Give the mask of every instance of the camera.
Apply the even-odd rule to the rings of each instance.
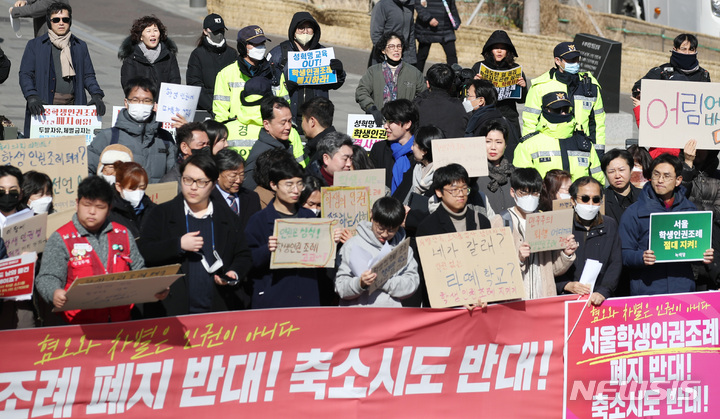
[[[458,64],[453,64],[451,67],[453,70],[455,77],[452,94],[458,97],[463,97],[467,88],[472,82],[476,73],[472,69],[468,68],[464,68]]]

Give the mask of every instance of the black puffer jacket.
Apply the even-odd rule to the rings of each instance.
[[[118,223],[128,228],[136,240],[140,238],[140,228],[142,224],[143,216],[149,212],[149,210],[157,206],[147,195],[143,196],[141,203],[145,208],[137,214],[131,204],[120,196],[120,194],[116,192],[114,195],[111,210],[108,219]]]
[[[161,82],[181,84],[181,77],[177,60],[176,55],[178,51],[176,44],[168,38],[160,43],[161,51],[159,57],[154,63],[150,63],[145,57],[138,44],[133,44],[129,35],[123,42],[118,53],[118,58],[123,61],[121,69],[121,84],[123,88],[130,79],[137,77],[146,77],[153,81],[159,90]]]
[[[225,43],[222,47],[215,47],[207,42],[207,38],[203,36],[202,44],[193,50],[188,61],[186,76],[186,85],[201,86],[201,93],[198,104],[198,108],[212,112],[213,95],[216,77],[219,71],[231,64],[237,59],[237,51]]]
[[[443,0],[415,0],[415,9],[417,12],[417,16],[415,24],[415,35],[418,42],[423,43],[438,43],[456,40],[455,31],[460,26],[461,20],[454,0],[445,0],[450,10],[455,22],[455,28],[453,25],[443,3]],[[438,21],[438,25],[434,27],[430,25],[430,21],[434,18]]]

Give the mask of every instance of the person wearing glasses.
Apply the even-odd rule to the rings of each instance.
[[[125,108],[119,113],[114,127],[100,130],[88,147],[88,168],[90,174],[96,174],[100,163],[100,156],[107,146],[113,144],[119,144],[125,146],[132,152],[133,160],[141,165],[147,172],[150,183],[156,183],[176,165],[177,147],[171,133],[161,128],[162,124],[155,119],[155,115],[158,92],[157,88],[148,78],[136,78],[130,80],[124,89],[125,97]]]
[[[687,191],[682,184],[683,178],[682,174],[683,166],[679,158],[665,152],[654,159],[650,168],[651,179],[643,188],[637,201],[625,210],[620,222],[620,236],[622,244],[622,255],[623,265],[628,268],[630,279],[630,295],[647,295],[690,292],[696,291],[696,286],[691,262],[673,262],[657,264],[654,252],[649,249],[649,235],[650,213],[659,213],[696,211],[696,206],[686,197]],[[704,253],[703,264],[711,264],[714,258],[713,249],[707,249]]]
[[[504,155],[507,160],[512,163],[514,156],[514,151],[517,146],[520,137],[519,132],[515,130],[514,126],[508,121],[497,107],[497,91],[491,81],[479,79],[475,79],[468,87],[466,97],[463,102],[463,106],[469,114],[467,123],[464,132],[464,137],[476,137],[481,136],[491,122],[496,121],[502,124],[506,127],[507,135],[505,138],[506,144]]]
[[[31,115],[37,116],[45,114],[44,105],[95,105],[98,116],[104,115],[106,108],[103,101],[104,93],[98,83],[86,43],[71,33],[72,17],[72,8],[66,3],[56,2],[47,7],[46,22],[50,32],[46,34],[28,41],[22,59],[19,72],[19,82],[23,95],[27,101],[25,117],[24,133],[27,138],[30,134]],[[85,90],[91,95],[92,100],[88,103]]]
[[[254,214],[250,219],[245,229],[245,236],[252,253],[252,269],[248,276],[252,280],[253,290],[251,307],[255,309],[268,308],[320,306],[320,290],[317,276],[322,268],[288,269],[270,269],[270,261],[273,253],[277,248],[277,238],[273,235],[275,219],[302,218],[314,219],[316,213],[299,205],[300,196],[304,188],[302,168],[295,161],[279,161],[268,170],[269,185],[276,197],[262,210]]]
[[[554,59],[555,67],[542,75],[532,80],[530,89],[528,90],[523,115],[522,137],[541,129],[541,116],[543,108],[543,97],[550,92],[563,91],[569,97],[573,98],[572,111],[578,126],[592,142],[599,156],[603,155],[605,148],[605,123],[606,115],[604,109],[601,88],[596,78],[589,72],[580,72],[580,53],[572,42],[563,42],[554,47]]]
[[[427,89],[425,80],[422,73],[410,63],[404,62],[404,51],[409,48],[404,37],[395,32],[389,32],[382,35],[375,45],[374,53],[378,59],[378,63],[370,66],[359,82],[355,94],[356,101],[364,112],[373,115],[377,126],[382,126],[384,120],[382,110],[386,103],[400,99],[414,100],[418,95]],[[414,40],[412,47],[414,51]]]
[[[179,165],[192,155],[203,152],[211,155],[210,141],[206,131],[202,123],[196,122],[190,122],[179,126],[176,131],[176,139],[179,149],[178,164],[162,177],[160,181],[162,183],[178,181],[178,193],[182,192],[180,182],[181,174],[179,170]]]
[[[209,152],[188,157],[180,166],[182,194],[152,209],[143,221],[138,246],[148,266],[158,266],[179,263],[184,276],[171,285],[169,297],[161,302],[145,304],[143,310],[144,317],[157,317],[234,310],[247,308],[248,298],[242,285],[251,264],[250,253],[236,216],[225,202],[213,195],[219,174],[217,166]]]
[[[537,211],[539,204],[539,198],[542,187],[542,178],[537,170],[533,168],[516,168],[510,178],[511,189],[510,193],[515,202],[513,207],[492,218],[491,223],[493,228],[510,227],[518,254],[523,281],[526,300],[558,295],[554,278],[565,273],[575,261],[578,244],[572,234],[565,238],[566,248],[559,250],[547,250],[534,252],[525,240],[526,234],[526,216]]]
[[[211,193],[217,198],[226,202],[231,210],[238,216],[240,224],[240,230],[244,231],[250,217],[261,209],[259,195],[255,192],[242,187],[242,185],[245,175],[245,162],[238,152],[229,148],[221,149],[214,157],[218,169],[219,175],[215,190]]]
[[[542,99],[542,112],[537,131],[522,138],[515,150],[513,162],[514,167],[533,167],[544,177],[546,173],[552,169],[562,169],[569,173],[573,180],[588,175],[592,176],[604,184],[605,180],[597,153],[590,139],[582,131],[576,131],[577,126],[572,111],[573,104],[568,97],[566,92],[556,91],[544,95]]]
[[[573,294],[590,295],[589,300],[592,305],[599,305],[606,299],[614,296],[621,276],[622,268],[622,251],[617,221],[611,217],[602,215],[600,211],[603,194],[603,185],[589,175],[578,179],[571,185],[569,189],[574,208],[573,233],[575,241],[580,243],[575,253],[576,257],[571,267],[562,275],[556,278],[557,294],[569,293]],[[601,263],[602,265],[592,288],[588,285],[579,282],[588,260],[593,260]]]
[[[24,18],[32,18],[33,22],[34,34],[35,38],[41,36],[48,32],[47,20],[46,16],[48,7],[49,6],[57,1],[64,3],[69,4],[69,0],[17,0],[10,9],[9,12],[13,19]]]

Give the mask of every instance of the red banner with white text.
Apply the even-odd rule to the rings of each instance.
[[[469,414],[482,417],[558,417],[562,415],[563,373],[563,327],[566,296],[491,306],[484,310],[445,309],[323,308],[259,310],[175,317],[122,323],[0,332],[3,354],[0,360],[0,418],[59,417],[226,417],[242,415],[284,417],[346,417],[446,417]]]

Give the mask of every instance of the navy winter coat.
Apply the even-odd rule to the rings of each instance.
[[[647,182],[644,186],[637,201],[625,210],[620,223],[620,235],[622,243],[622,253],[623,265],[629,269],[631,295],[652,295],[657,294],[691,292],[696,291],[691,262],[683,262],[657,263],[651,266],[646,266],[643,261],[643,252],[649,248],[649,226],[651,213],[658,213],[696,211],[696,206],[685,197],[686,193],[685,189],[682,185],[675,189],[674,201],[670,209],[666,209],[664,203],[657,196],[652,188],[651,183]]]

